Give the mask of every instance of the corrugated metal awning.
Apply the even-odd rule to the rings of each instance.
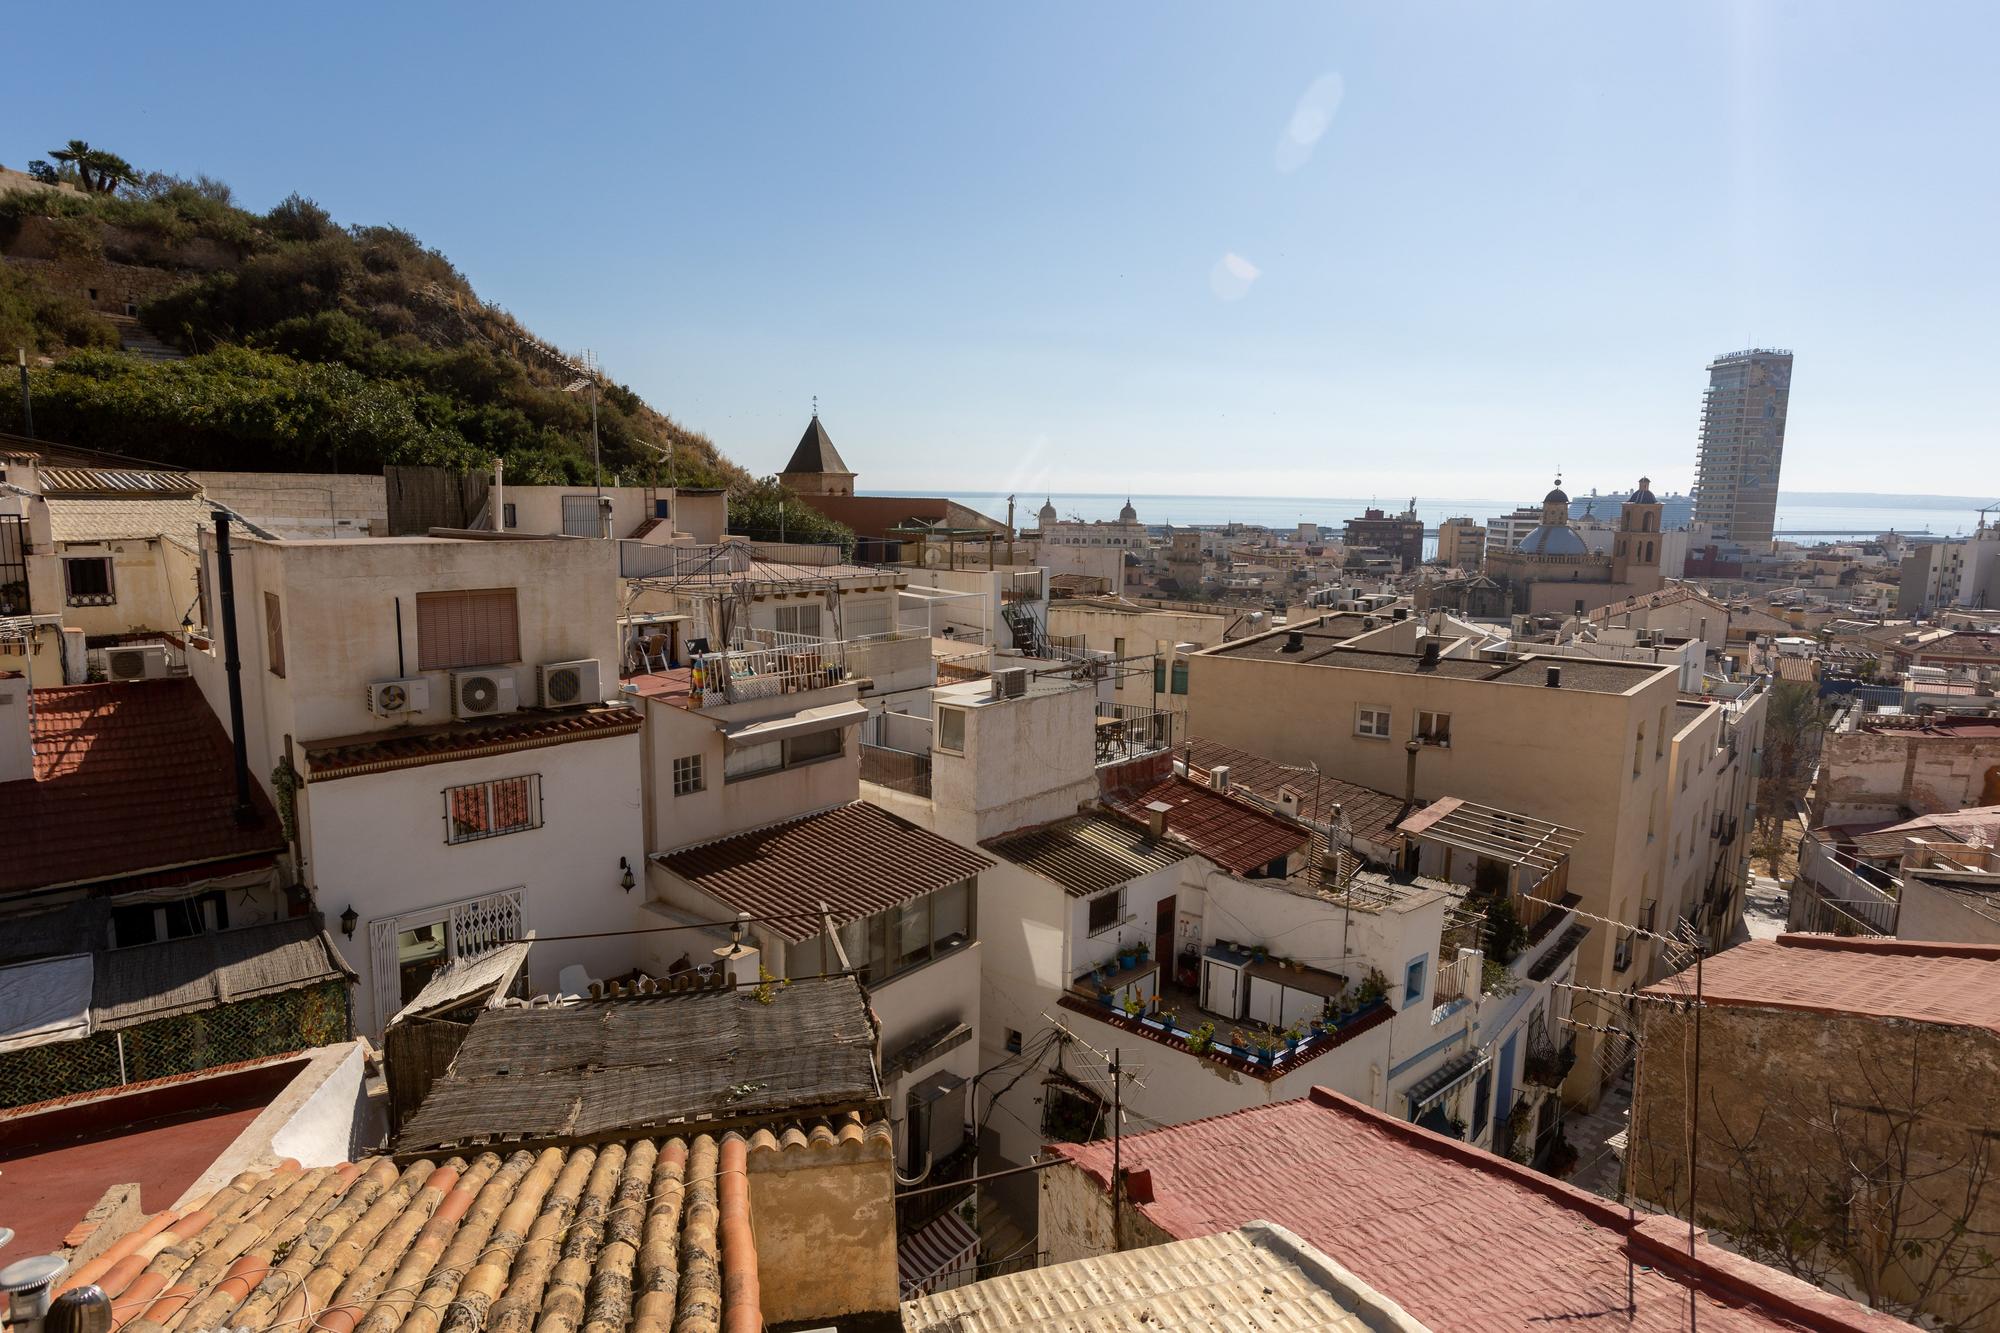
[[[725,748],[732,749],[836,729],[860,722],[868,713],[868,708],[858,703],[840,703],[805,709],[789,716],[742,724],[733,728],[724,728]]]
[[[1453,1090],[1476,1075],[1490,1064],[1490,1056],[1478,1051],[1467,1051],[1452,1057],[1441,1067],[1411,1087],[1406,1094],[1412,1103],[1415,1113],[1420,1114],[1440,1102]]]

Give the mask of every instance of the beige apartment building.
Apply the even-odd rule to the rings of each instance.
[[[1107,654],[1120,664],[1112,668],[1113,701],[1129,707],[1179,713],[1185,712],[1188,675],[1187,654],[1221,642],[1231,625],[1231,617],[1214,613],[1145,605],[1114,598],[1054,600],[1049,606],[1048,623],[1050,637],[1093,654]]]
[[[1191,733],[1421,802],[1451,794],[1580,830],[1568,881],[1582,911],[1636,927],[1672,930],[1690,892],[1697,903],[1718,879],[1707,865],[1734,845],[1709,836],[1720,808],[1727,833],[1754,795],[1754,780],[1735,781],[1762,725],[1761,691],[1746,704],[1682,701],[1675,666],[1551,656],[1477,657],[1470,640],[1423,636],[1419,624],[1346,613],[1209,649],[1191,656],[1187,723]],[[1586,986],[1628,993],[1674,967],[1639,934],[1608,928],[1594,931],[1582,947],[1577,980]],[[1565,1091],[1573,1100],[1591,1101],[1630,1048],[1585,1027],[1578,1031],[1579,1060]],[[1622,1003],[1578,1003],[1578,1018],[1606,1027],[1624,1027]],[[1674,832],[1690,833],[1690,809],[1707,810],[1709,823],[1672,856]],[[1741,909],[1733,880],[1723,909]],[[1733,782],[1719,798],[1716,786],[1727,774]]]
[[[1439,524],[1436,561],[1441,565],[1473,571],[1480,569],[1484,562],[1487,528],[1475,519],[1468,517],[1453,517]]]

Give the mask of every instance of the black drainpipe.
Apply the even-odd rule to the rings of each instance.
[[[235,816],[241,825],[255,823],[255,811],[252,803],[242,696],[241,672],[230,539],[230,521],[227,512],[218,510],[213,513],[216,537],[216,550],[228,701],[233,745],[236,795]]]

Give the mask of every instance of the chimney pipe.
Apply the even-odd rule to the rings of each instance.
[[[493,461],[493,472],[489,512],[491,530],[497,533],[505,531],[504,474],[503,460],[497,457]]]
[[[1546,686],[1550,688],[1559,688],[1561,684],[1561,666],[1551,665],[1546,668],[1545,681]]]
[[[44,1333],[111,1333],[113,1316],[111,1301],[102,1288],[92,1283],[66,1291],[57,1297],[51,1305],[43,1323]]]
[[[1296,653],[1302,651],[1304,644],[1304,634],[1299,631],[1289,631],[1281,651],[1288,653]]]
[[[1406,767],[1406,783],[1404,799],[1406,805],[1413,806],[1416,801],[1416,780],[1417,758],[1422,747],[1419,741],[1412,739],[1406,743],[1407,762]]]
[[[55,1255],[40,1255],[20,1260],[0,1269],[0,1293],[7,1298],[7,1322],[16,1333],[41,1333],[45,1317],[49,1313],[52,1284],[68,1269],[67,1261]]]
[[[1167,819],[1172,807],[1165,802],[1155,801],[1147,805],[1149,834],[1155,840],[1164,839],[1167,829]]]
[[[256,820],[250,793],[250,778],[242,696],[241,669],[230,534],[230,515],[219,508],[214,515],[221,620],[223,624],[224,662],[233,746],[236,795],[234,814],[239,824],[248,825]]]
[[[1423,644],[1422,651],[1421,664],[1426,668],[1434,668],[1438,663],[1440,656],[1440,644],[1433,638],[1428,640]]]

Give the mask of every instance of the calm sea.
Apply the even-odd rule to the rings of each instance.
[[[1338,531],[1347,518],[1357,516],[1370,506],[1399,510],[1408,497],[1384,498],[1137,495],[1129,497],[1142,523],[1208,526],[1237,522],[1285,529],[1307,521]],[[1781,494],[1777,517],[1777,530],[1805,541],[1871,537],[1887,531],[1944,536],[1969,532],[1978,520],[1972,500],[1962,510],[1933,504],[1914,507],[1887,496],[1878,505],[1859,494],[1839,504],[1788,503]],[[1416,509],[1429,528],[1447,518],[1462,515],[1483,520],[1503,515],[1531,500],[1417,498]],[[1063,519],[1114,520],[1127,496],[1073,492],[1050,496]],[[962,492],[948,497],[979,512],[1005,519],[1006,493]],[[1044,496],[1016,495],[1016,525],[1032,528]],[[1596,515],[1615,522],[1621,495],[1597,499]],[[876,494],[920,496],[936,492],[888,491]],[[1667,520],[1674,521],[1674,500],[1669,499]],[[1574,511],[1582,512],[1580,497]]]

